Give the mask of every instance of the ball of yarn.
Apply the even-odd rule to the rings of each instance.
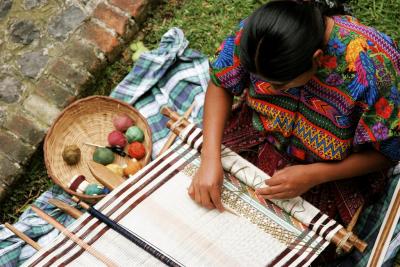
[[[128,128],[134,124],[134,122],[128,115],[124,114],[119,114],[121,115],[118,115],[113,118],[113,122],[114,126],[118,131],[125,132]]]
[[[114,154],[110,149],[106,148],[103,148],[97,147],[93,155],[93,160],[98,163],[105,165],[109,164],[113,162],[115,158]]]
[[[111,190],[105,187],[104,188],[102,194],[107,194],[111,192]]]
[[[144,140],[144,134],[142,130],[138,127],[136,126],[132,126],[128,128],[125,134],[129,143],[136,142],[134,141],[141,142]]]
[[[114,173],[117,174],[117,175],[122,177],[123,175],[123,169],[120,165],[116,164],[108,164],[106,167]]]
[[[104,187],[97,184],[89,184],[86,188],[84,192],[85,194],[90,195],[98,195],[103,194]]]
[[[133,158],[138,159],[138,160],[143,158],[146,154],[145,148],[143,144],[139,142],[132,142],[128,147],[128,152],[129,156]]]
[[[132,159],[127,162],[127,165],[123,170],[125,176],[133,175],[134,174],[142,168],[142,167],[141,163],[136,160],[137,159]]]
[[[85,193],[84,192],[89,184],[84,175],[76,175],[74,176],[73,176],[69,183],[67,185],[69,189],[75,192],[81,193]]]
[[[108,135],[108,142],[110,145],[111,146],[118,146],[122,148],[127,144],[127,142],[126,138],[122,132],[115,130]]]
[[[65,147],[62,153],[63,160],[69,165],[73,165],[79,162],[81,157],[81,152],[78,146],[76,145],[69,145]]]

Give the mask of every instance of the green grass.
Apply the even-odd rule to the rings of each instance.
[[[400,43],[400,34],[399,30],[400,20],[400,0],[353,0],[350,2],[355,17],[359,18],[361,22],[369,26],[372,26],[385,33],[394,39],[398,43]]]

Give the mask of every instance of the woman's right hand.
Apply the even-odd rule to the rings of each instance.
[[[221,190],[223,179],[223,170],[220,158],[216,159],[202,160],[200,167],[197,171],[188,190],[189,196],[200,205],[209,209],[217,208],[221,213],[224,209],[221,200]]]

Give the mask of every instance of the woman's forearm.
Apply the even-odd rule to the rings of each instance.
[[[226,90],[215,85],[210,81],[208,87],[205,98],[204,110],[203,123],[203,136],[202,159],[206,159],[208,156],[212,158],[220,158],[221,149],[221,145],[223,134],[225,124],[230,114],[231,108],[232,106],[233,96],[226,91]]]
[[[355,177],[387,168],[394,164],[393,162],[386,158],[384,155],[377,151],[373,150],[370,150],[352,154],[347,158],[343,160],[338,162],[322,163],[313,163],[313,172],[316,176],[317,184],[323,183],[331,181]]]

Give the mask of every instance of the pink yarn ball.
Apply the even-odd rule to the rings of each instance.
[[[126,138],[122,132],[115,130],[108,135],[108,141],[111,147],[112,146],[118,146],[124,148],[127,143],[127,142]]]
[[[113,118],[113,122],[114,126],[117,130],[121,132],[125,132],[128,128],[134,124],[134,122],[129,116],[125,114],[121,114],[121,115],[116,116]]]

